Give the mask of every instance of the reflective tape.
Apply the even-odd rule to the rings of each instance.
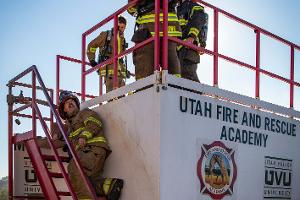
[[[87,145],[88,143],[101,142],[106,143],[107,142],[105,138],[101,136],[97,137],[95,137],[87,140]]]
[[[87,118],[84,122],[85,126],[86,126],[88,122],[93,122],[99,126],[100,128],[102,125],[101,121],[91,116]]]
[[[178,31],[168,31],[168,36],[178,37],[182,37],[182,32]],[[155,36],[155,32],[151,32],[151,35],[154,36]],[[164,36],[163,35],[163,32],[160,32],[160,37]]]
[[[194,6],[192,9],[190,16],[191,17],[192,17],[195,11],[205,10],[204,9],[204,7],[200,6]]]
[[[155,14],[149,14],[141,16],[136,20],[137,25],[138,24],[154,23],[155,21]],[[177,15],[173,13],[169,13],[168,16],[168,22],[177,22],[179,21]],[[163,20],[163,13],[160,13],[160,22],[164,21]]]
[[[80,132],[84,130],[84,127],[81,127],[76,130],[70,133],[69,138],[72,138],[77,136]]]
[[[137,12],[137,9],[134,7],[130,7],[126,10],[131,14],[133,14]]]
[[[122,49],[121,48],[121,40],[119,34],[117,34],[118,50],[118,54],[120,54]]]
[[[185,26],[188,22],[188,20],[183,19],[179,19],[180,26]]]
[[[182,37],[182,33],[181,31],[177,31],[176,28],[176,26],[168,26],[168,36],[181,37]],[[153,37],[155,34],[155,32],[150,32]],[[163,36],[163,32],[160,32],[160,36],[162,37]]]
[[[190,29],[190,30],[188,34],[189,35],[193,34],[194,35],[197,37],[200,31],[199,30],[199,29],[193,27],[191,28]]]
[[[113,179],[111,178],[105,178],[103,185],[103,190],[105,195],[109,194],[108,193]]]
[[[97,48],[95,48],[91,47],[90,49],[89,47],[89,52],[94,53],[96,52]]]
[[[103,68],[100,72],[100,76],[106,76],[106,70],[104,69]],[[107,76],[108,75],[113,75],[114,74],[114,70],[112,69],[108,70]],[[122,75],[124,78],[126,76],[126,72],[121,72],[121,74],[119,70],[118,73],[118,75]]]
[[[92,138],[93,134],[91,132],[87,131],[83,131],[80,135],[84,136],[88,139]]]

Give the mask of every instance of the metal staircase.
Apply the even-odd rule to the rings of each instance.
[[[13,162],[12,157],[13,145],[20,143],[24,143],[28,154],[33,166],[42,190],[44,197],[42,198],[51,199],[59,199],[63,196],[70,196],[74,199],[78,199],[74,191],[70,182],[70,179],[62,163],[66,162],[68,158],[64,157],[60,157],[58,152],[54,144],[47,125],[38,106],[37,102],[41,102],[36,99],[36,88],[42,90],[49,108],[57,123],[62,133],[70,152],[89,191],[92,195],[94,199],[104,200],[106,199],[97,197],[88,179],[85,175],[79,162],[76,154],[69,142],[64,129],[63,130],[61,120],[56,110],[56,107],[53,103],[53,98],[49,97],[48,90],[45,86],[36,66],[32,66],[8,82],[9,92],[8,98],[9,112],[9,161],[9,178],[14,176],[12,170]],[[30,102],[26,101],[26,104],[14,110],[13,111],[13,106],[15,98],[12,93],[12,88],[18,85],[29,86],[16,82],[25,76],[30,73],[32,73],[32,85],[30,86],[32,89],[32,98]],[[12,124],[13,116],[30,107],[32,108],[32,130],[29,131],[22,134],[13,135],[13,129]],[[54,156],[44,155],[42,154],[37,142],[36,133],[36,125],[37,118],[40,122],[42,128],[47,138]],[[53,181],[53,178],[63,178],[68,188],[69,192],[64,192],[57,189]],[[48,170],[45,162],[46,160],[55,161],[58,165],[61,173],[53,173]],[[13,186],[13,180],[10,178],[9,181],[9,199],[27,199],[36,198],[38,197],[22,196],[12,196]],[[41,86],[36,87],[36,79]],[[50,123],[53,123],[53,117],[50,118]],[[21,102],[23,98],[19,98],[18,101]]]

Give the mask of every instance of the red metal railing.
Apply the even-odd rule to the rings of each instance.
[[[86,75],[87,75],[98,69],[100,69],[106,65],[113,63],[114,65],[114,88],[118,87],[117,86],[117,79],[118,79],[117,75],[118,59],[132,52],[137,49],[142,47],[148,44],[153,41],[155,45],[154,60],[155,65],[154,68],[156,70],[160,70],[160,54],[159,56],[160,48],[159,25],[157,22],[155,26],[155,37],[152,37],[130,48],[125,51],[118,54],[117,43],[117,34],[118,20],[118,16],[124,12],[130,7],[135,5],[139,0],[135,0],[121,8],[117,11],[82,34],[82,78],[81,87],[82,101],[84,101],[86,96],[86,88],[85,90],[86,82]],[[99,64],[95,67],[86,71],[86,40],[87,36],[100,28],[112,20],[114,21],[114,35],[113,39],[114,43],[114,50],[112,58],[109,59]],[[160,1],[155,0],[155,9],[157,13],[159,13],[160,7]],[[159,20],[159,15],[157,14],[155,18],[158,23]]]
[[[117,62],[119,58],[139,48],[140,48],[153,41],[155,42],[154,56],[155,70],[168,70],[168,41],[170,40],[198,51],[200,50],[209,55],[213,56],[213,85],[218,87],[219,79],[219,59],[223,59],[230,62],[255,71],[255,97],[259,99],[260,97],[260,75],[263,74],[287,83],[290,85],[290,107],[294,108],[294,87],[296,86],[300,87],[300,83],[295,81],[294,80],[294,53],[295,49],[300,50],[300,46],[297,45],[269,32],[255,25],[237,17],[223,10],[201,0],[193,0],[204,6],[213,10],[214,25],[213,26],[214,31],[213,44],[213,50],[204,49],[188,43],[174,37],[169,37],[167,33],[168,31],[168,23],[163,23],[162,60],[160,60],[160,39],[159,34],[155,34],[155,36],[139,44],[138,44],[122,53],[118,54],[115,47],[113,57],[106,61],[101,63],[97,67],[87,70],[86,69],[86,37],[110,21],[114,19],[114,27],[117,27],[117,16],[125,11],[129,7],[135,5],[137,1],[132,2],[123,7],[113,14],[91,28],[82,34],[82,83],[81,85],[82,101],[85,101],[85,88],[86,76],[99,68],[103,67],[104,65],[114,63],[114,70],[116,73],[117,67]],[[219,50],[219,17],[220,13],[230,19],[250,28],[256,33],[256,55],[255,66],[220,53]],[[290,66],[290,78],[288,79],[277,74],[263,69],[261,69],[260,62],[261,36],[262,34],[272,38],[290,47],[291,51]],[[156,0],[155,3],[156,20],[155,25],[155,32],[159,33],[159,25],[160,1]],[[163,0],[163,22],[167,22],[168,4],[168,0]],[[117,80],[117,74],[114,72],[114,85],[116,88]],[[116,34],[114,34],[114,41],[116,44]]]
[[[205,2],[201,0],[193,0],[213,10],[214,24],[214,31],[213,51],[192,45],[182,41],[176,38],[168,37],[168,39],[176,42],[183,45],[195,50],[200,50],[204,52],[209,55],[213,56],[213,85],[218,86],[219,76],[218,72],[219,64],[218,62],[220,58],[247,68],[255,71],[255,97],[259,99],[260,97],[260,75],[264,74],[272,78],[274,78],[287,83],[290,85],[290,108],[294,108],[294,87],[296,86],[300,87],[300,83],[294,80],[294,64],[295,60],[294,56],[295,52],[295,49],[300,50],[300,46],[286,40],[263,29],[257,26],[235,16],[223,10]],[[218,34],[219,22],[219,15],[220,13],[228,18],[252,29],[256,34],[256,66],[249,64],[219,53],[218,45],[219,38]],[[260,53],[261,45],[260,43],[261,39],[261,33],[280,42],[290,47],[290,57],[290,79],[285,78],[279,75],[269,71],[261,69],[260,63],[260,59],[261,51]],[[165,63],[167,59],[167,55],[163,53],[163,63]],[[164,38],[167,35],[166,28],[164,28]],[[164,0],[165,4],[168,0]],[[167,26],[165,22],[164,26]]]
[[[62,60],[76,63],[81,64],[82,64],[82,61],[77,59],[65,56],[59,55],[57,55],[56,58],[56,105],[60,104],[59,103],[59,93],[65,89],[63,89],[60,88],[60,84],[61,74],[60,76],[61,68],[61,62]],[[102,77],[99,77],[99,94],[101,97],[102,93]],[[95,98],[95,96],[93,95],[85,94],[86,97],[91,98]],[[75,93],[79,96],[83,95],[81,93],[77,92]],[[85,64],[91,66],[89,65],[91,64],[87,63]]]
[[[195,50],[203,52],[213,57],[213,85],[218,87],[219,78],[218,73],[219,63],[219,59],[223,59],[249,69],[255,71],[255,97],[260,99],[260,75],[263,74],[289,84],[290,88],[290,107],[294,108],[294,87],[300,87],[300,83],[294,80],[295,56],[295,49],[300,51],[300,46],[286,40],[263,29],[201,0],[193,0],[213,10],[214,25],[213,50],[205,49],[188,43],[174,37],[169,37],[167,33],[168,31],[167,15],[168,11],[168,0],[163,0],[163,35],[162,46],[160,42],[159,27],[160,0],[155,0],[155,36],[132,47],[123,52],[118,54],[117,36],[118,16],[132,6],[136,4],[139,0],[135,0],[120,9],[82,34],[82,58],[81,60],[59,55],[56,58],[57,69],[56,80],[56,103],[58,103],[59,91],[61,91],[60,86],[60,60],[65,60],[81,64],[81,97],[83,102],[88,97],[93,98],[94,96],[86,94],[86,76],[95,71],[108,64],[114,64],[114,87],[117,87],[117,71],[118,59],[152,42],[155,44],[154,53],[154,70],[168,70],[168,41],[170,40]],[[254,31],[256,35],[256,55],[255,66],[249,64],[219,53],[219,15],[221,14],[238,23],[248,27]],[[9,156],[9,194],[11,200],[13,192],[12,177],[13,177],[12,168],[13,161],[12,160],[13,130],[13,116],[19,112],[29,107],[33,107],[32,112],[32,124],[33,136],[36,136],[36,115],[41,121],[47,119],[40,116],[36,106],[36,89],[40,88],[44,92],[50,107],[52,116],[48,120],[53,121],[53,114],[58,124],[60,130],[64,133],[63,127],[53,103],[53,90],[51,97],[47,94],[45,86],[35,66],[33,66],[14,78],[9,83],[9,94],[12,94],[12,85],[25,85],[17,82],[15,82],[27,74],[32,72],[32,99],[30,105],[25,105],[13,111],[12,105],[8,105],[8,132],[9,144],[8,148]],[[289,79],[269,71],[261,69],[260,59],[261,55],[261,36],[262,34],[274,39],[290,47],[290,77]],[[113,57],[99,64],[95,68],[86,69],[86,65],[90,65],[86,60],[86,40],[89,35],[100,28],[113,19],[114,24],[114,47]],[[64,135],[65,139],[80,170],[81,175],[83,175],[81,168],[76,155],[71,147],[65,134]],[[89,187],[90,191],[93,193],[88,180],[83,176],[85,181]],[[102,81],[100,76],[100,90],[99,94],[102,95]],[[36,86],[36,79],[40,83],[41,87]],[[161,58],[160,56],[160,49],[161,45],[163,50]],[[29,115],[18,114],[19,116],[30,117]]]
[[[60,130],[63,134],[63,136],[77,166],[81,175],[88,190],[92,195],[94,200],[96,199],[96,195],[93,188],[91,184],[85,175],[83,171],[77,155],[74,150],[68,139],[68,137],[63,127],[61,120],[53,103],[53,91],[50,98],[48,93],[44,83],[35,65],[24,71],[14,78],[10,80],[8,84],[9,90],[9,96],[12,96],[12,88],[16,85],[20,85],[29,87],[29,84],[21,84],[16,81],[31,73],[32,75],[32,83],[30,87],[32,90],[32,97],[30,103],[15,110],[13,110],[13,102],[8,103],[8,151],[9,157],[8,168],[9,172],[8,181],[8,187],[9,199],[16,198],[13,195],[13,145],[20,141],[25,140],[31,139],[36,137],[36,126],[37,116],[41,124],[43,129],[48,139],[50,145],[55,154],[56,160],[60,161],[56,150],[50,136],[49,130],[39,109],[37,105],[36,92],[37,89],[41,89],[45,97],[48,105],[52,114],[55,118],[58,126]],[[23,110],[29,107],[33,108],[32,109],[32,130],[26,134],[20,135],[20,137],[13,135],[13,120],[14,112]],[[58,162],[71,194],[75,200],[77,199],[75,193],[70,185],[69,178],[61,162]],[[37,80],[40,86],[37,87],[36,82]]]
[[[114,21],[114,43],[117,43],[116,37],[118,16],[132,6],[136,4],[138,0],[135,0],[126,5],[82,34],[82,60],[72,58],[58,55],[57,58],[57,75],[56,98],[56,102],[58,102],[58,94],[60,90],[59,86],[60,68],[60,60],[65,60],[81,64],[81,94],[82,102],[87,97],[93,98],[95,96],[86,94],[86,76],[91,73],[103,67],[108,64],[114,64],[114,88],[117,88],[117,71],[118,59],[154,41],[154,70],[168,70],[168,41],[171,40],[192,49],[203,52],[208,55],[213,56],[213,81],[212,85],[217,87],[219,82],[219,58],[255,71],[255,97],[259,99],[260,97],[260,75],[263,74],[275,79],[288,83],[290,86],[290,108],[294,108],[294,87],[296,86],[300,87],[300,83],[294,80],[294,75],[295,49],[300,50],[300,46],[286,40],[244,20],[237,17],[223,10],[201,0],[193,0],[204,6],[213,10],[213,35],[213,50],[205,49],[183,41],[177,38],[168,36],[168,23],[163,23],[163,34],[162,45],[160,43],[159,26],[160,0],[155,0],[155,31],[156,35],[134,46],[119,54],[116,44],[113,53],[113,57],[99,64],[95,68],[86,69],[86,65],[90,66],[86,59],[86,40],[89,35],[103,26],[112,20]],[[219,17],[221,14],[238,23],[248,27],[254,31],[256,35],[256,55],[255,66],[220,53],[219,50]],[[262,34],[272,38],[290,47],[290,77],[289,79],[272,72],[262,69],[260,65],[261,49],[261,36]],[[163,21],[167,22],[168,4],[168,0],[163,0]],[[103,95],[102,86],[103,86],[102,77],[100,77],[99,86],[99,95]],[[162,46],[162,58],[160,55],[160,47]]]

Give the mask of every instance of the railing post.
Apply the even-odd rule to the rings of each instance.
[[[159,71],[160,69],[160,36],[160,0],[155,0],[155,28],[154,45],[154,70],[155,70]]]
[[[99,76],[99,96],[102,96],[103,94],[103,81],[102,76]]]
[[[36,137],[36,112],[34,108],[33,108],[33,104],[35,104],[36,102],[36,75],[34,69],[32,72],[32,100],[31,104],[32,104],[31,106],[32,110],[32,126],[33,136]]]
[[[53,111],[52,113],[50,108],[50,131],[52,131],[52,129],[54,121],[53,118],[54,120],[53,115]],[[50,93],[51,97],[53,103],[54,101],[54,91],[52,90],[50,90]],[[56,105],[58,105],[57,103]]]
[[[12,139],[13,135],[13,114],[12,116],[13,108],[13,102],[8,102],[8,194],[9,200],[12,200],[13,198],[13,143]],[[12,95],[12,87],[10,84],[9,87],[8,95]]]
[[[86,35],[83,34],[82,37],[82,62],[81,79],[81,100],[82,102],[85,101],[86,93],[86,77],[85,73],[86,69],[86,55],[85,57],[86,53]]]
[[[168,0],[163,0],[163,61],[162,59],[163,64],[163,68],[164,70],[168,70]]]
[[[113,52],[113,57],[114,57],[113,61],[114,70],[113,83],[113,87],[114,89],[118,87],[118,83],[117,85],[118,79],[118,63],[119,65],[118,58],[118,27],[118,15],[114,15],[114,21],[113,38],[114,45]]]
[[[213,74],[214,72],[213,81],[213,85],[217,87],[218,85],[218,11],[216,8],[214,11],[214,65]]]
[[[256,74],[255,91],[255,98],[258,99],[260,98],[260,30],[255,30],[256,36]]]
[[[56,104],[58,107],[59,103],[59,99],[60,83],[60,56],[58,55],[56,55]]]
[[[295,48],[294,45],[291,45],[291,57],[290,64],[291,62],[290,71],[290,108],[293,108],[294,106],[294,54],[295,56],[294,51]]]

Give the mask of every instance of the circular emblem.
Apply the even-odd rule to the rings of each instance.
[[[201,156],[198,162],[197,169],[198,176],[200,180],[200,191],[202,194],[206,194],[210,196],[214,199],[222,199],[224,196],[233,194],[233,187],[236,179],[237,173],[237,169],[234,158],[234,150],[226,147],[221,141],[216,141],[209,145],[203,144],[201,148]]]

